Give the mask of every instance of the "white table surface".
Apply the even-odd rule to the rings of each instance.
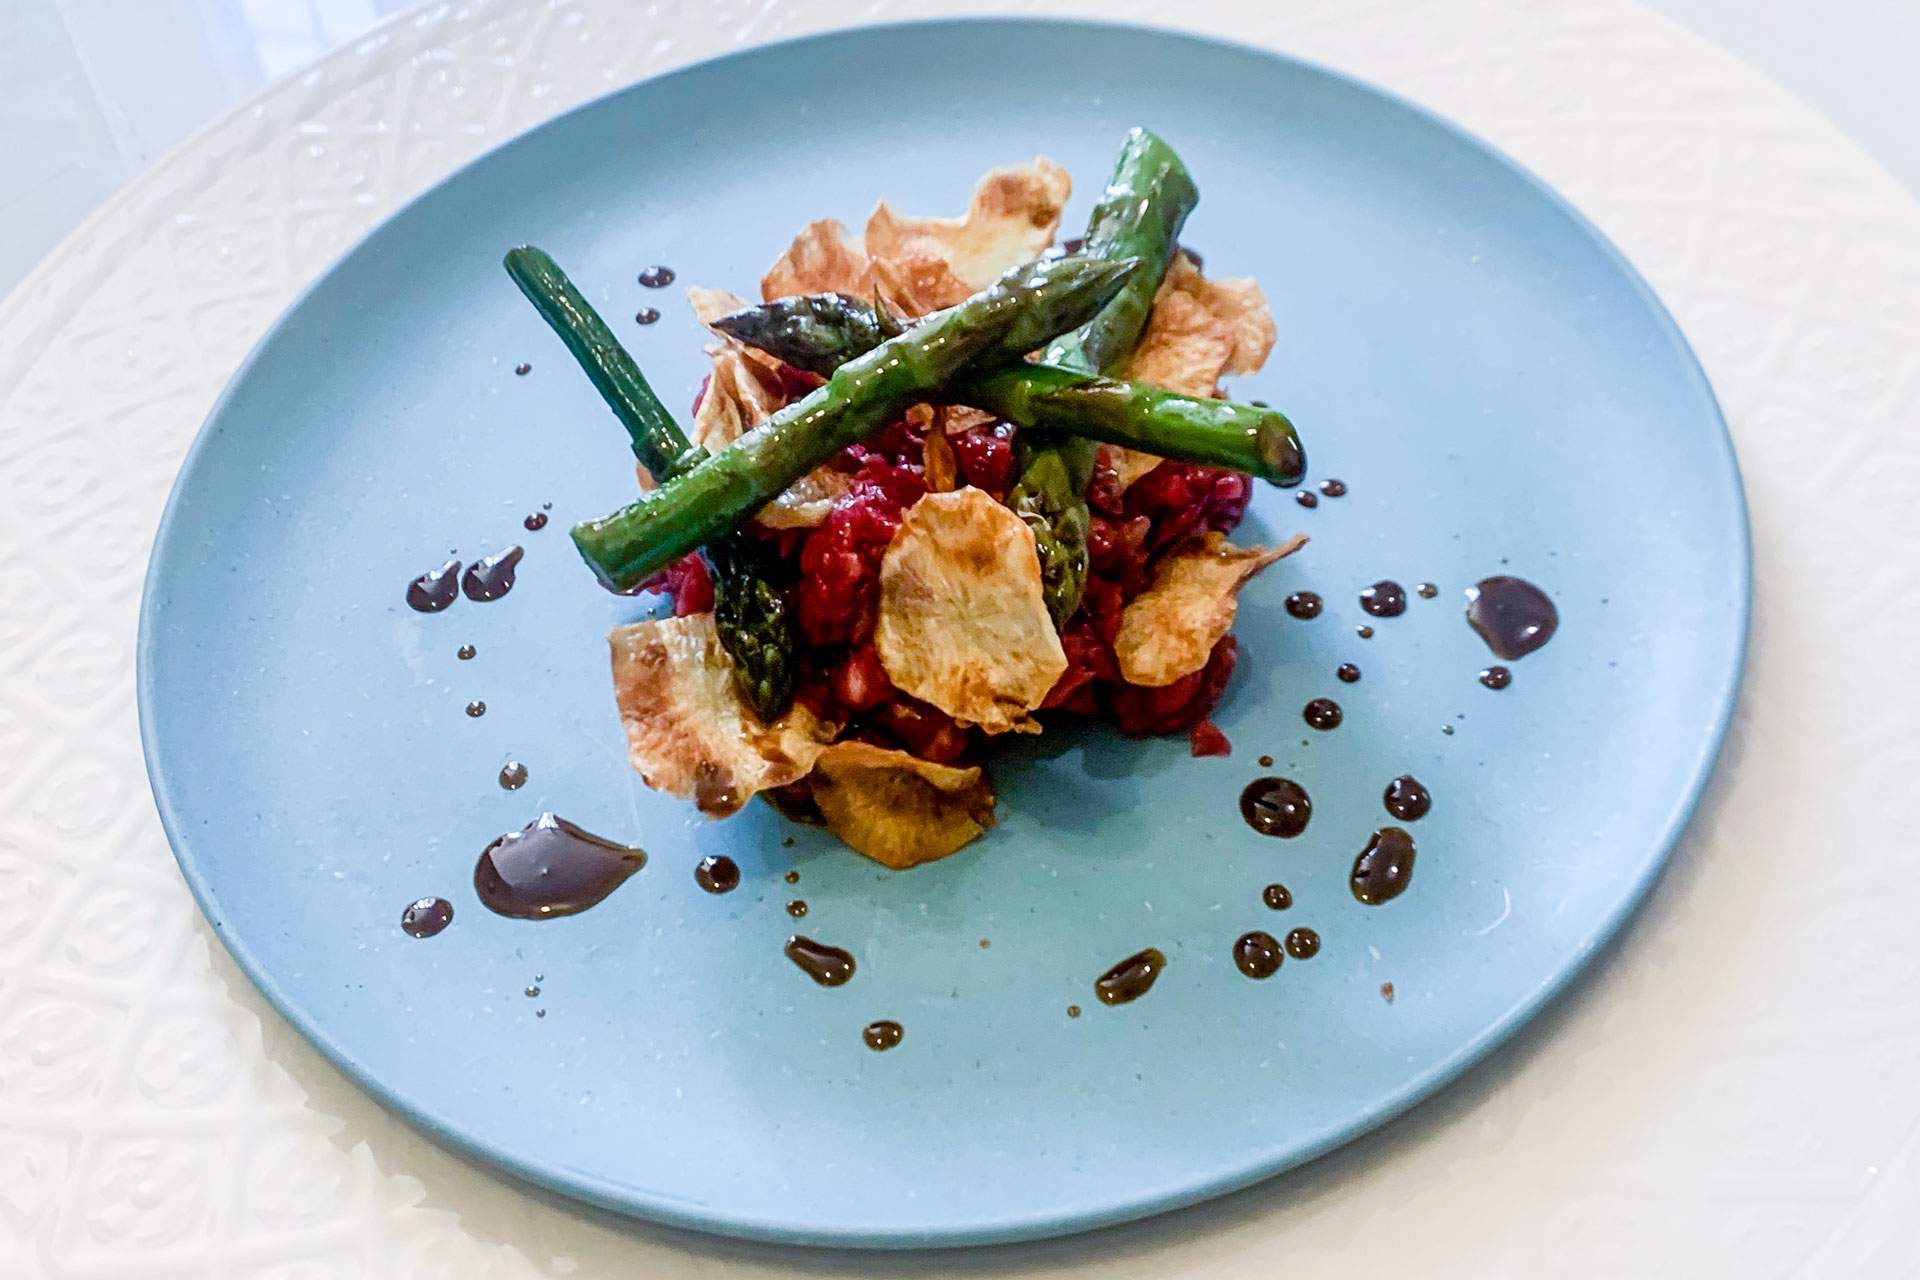
[[[0,232],[0,297],[107,196],[219,114],[419,0],[0,0]],[[1920,48],[1920,0],[1646,0],[1649,6],[1715,40],[1812,104],[1913,190],[1920,187],[1920,77],[1911,70]]]

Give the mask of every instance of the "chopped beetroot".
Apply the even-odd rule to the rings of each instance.
[[[1088,537],[1089,564],[1091,572],[1121,585],[1123,598],[1128,599],[1144,590],[1149,581],[1147,543],[1152,531],[1152,519],[1144,515],[1118,520],[1095,514],[1091,520]]]
[[[806,538],[798,558],[803,587],[798,593],[798,621],[805,641],[816,648],[863,643],[871,633],[877,616],[879,563],[898,528],[903,510],[925,494],[924,472],[913,465],[889,466],[877,456],[864,456],[847,492],[836,499],[826,521]]]
[[[1148,688],[1121,683],[1114,686],[1108,703],[1115,723],[1122,732],[1134,736],[1168,735],[1187,729],[1210,714],[1229,681],[1237,661],[1237,644],[1230,634],[1216,644],[1205,667],[1164,687]]]
[[[671,598],[674,617],[713,611],[714,594],[710,575],[706,565],[698,553],[690,553],[670,564],[640,585],[637,591],[652,594],[662,594]]]
[[[1245,475],[1213,467],[1166,460],[1125,490],[1124,509],[1129,516],[1149,515],[1154,523],[1148,546],[1156,550],[1189,536],[1212,530],[1228,534],[1239,524],[1251,495],[1251,483]]]
[[[1209,719],[1203,719],[1194,724],[1189,731],[1190,749],[1192,757],[1223,757],[1231,754],[1231,745],[1225,734]]]
[[[712,376],[710,372],[702,381],[692,402],[691,413],[696,418],[704,401],[710,389],[712,381]]]
[[[872,715],[873,722],[901,744],[911,754],[936,763],[951,763],[965,753],[970,736],[946,713],[901,693]]]
[[[834,670],[832,686],[838,701],[849,710],[858,712],[871,710],[887,702],[896,692],[883,667],[873,646],[868,644],[852,651]]]
[[[1012,427],[1003,421],[975,428],[949,438],[960,479],[998,498],[1002,498],[1011,485],[1013,464]]]
[[[1111,463],[1112,456],[1108,447],[1098,448],[1087,494],[1087,500],[1092,511],[1113,518],[1119,518],[1125,515],[1124,493]]]
[[[774,385],[770,388],[778,394],[784,403],[791,403],[802,398],[813,390],[824,384],[825,378],[782,362],[776,367]]]

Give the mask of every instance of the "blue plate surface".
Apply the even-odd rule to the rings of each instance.
[[[1713,398],[1679,332],[1620,256],[1555,196],[1471,137],[1369,87],[1263,52],[1131,28],[993,21],[869,29],[746,52],[629,88],[511,142],[401,211],[337,265],[282,319],[236,378],[190,454],[159,534],[142,616],[140,706],[154,791],[184,873],[221,938],[275,1005],[343,1070],[424,1130],[528,1180],[623,1212],[743,1237],[880,1246],[983,1242],[1061,1233],[1186,1204],[1297,1164],[1396,1114],[1477,1059],[1565,983],[1649,886],[1709,771],[1739,678],[1749,571],[1741,484]],[[700,335],[680,294],[635,283],[649,264],[743,294],[802,223],[830,214],[856,225],[880,196],[912,212],[957,211],[983,169],[1045,153],[1078,180],[1066,226],[1080,226],[1127,126],[1158,130],[1184,155],[1204,194],[1186,234],[1214,274],[1259,277],[1281,332],[1268,368],[1236,389],[1289,411],[1321,477],[1352,486],[1311,511],[1263,490],[1241,539],[1314,538],[1246,593],[1240,671],[1218,714],[1234,755],[1193,761],[1184,743],[1068,733],[1018,745],[996,769],[1002,826],[955,858],[893,875],[759,806],[720,824],[648,791],[627,768],[602,636],[645,606],[601,592],[566,541],[566,525],[628,501],[634,481],[623,433],[497,265],[509,245],[543,244],[603,307],[670,403],[687,404],[704,370]],[[470,874],[483,846],[546,810],[651,851],[651,864],[598,909],[556,922],[509,921],[479,907]],[[1561,631],[1496,694],[1475,680],[1492,658],[1463,621],[1463,589],[1496,572],[1537,581],[1558,603]],[[1410,890],[1386,906],[1361,906],[1346,885],[1390,778],[1411,771],[1433,791]],[[512,594],[423,616],[402,602],[406,581],[455,551],[465,560],[519,542],[528,549]],[[1263,753],[1314,796],[1312,825],[1290,842],[1253,834],[1235,808]],[[1260,983],[1239,975],[1229,949],[1244,930],[1317,929],[1324,949]],[[853,982],[823,990],[782,957],[791,897],[810,904],[803,931],[857,954]],[[1115,1009],[1094,1000],[1094,977],[1146,945],[1170,958],[1149,996]],[[1379,578],[1440,586],[1396,619],[1367,619],[1356,593]],[[452,927],[427,941],[400,932],[404,904],[437,893],[455,904]],[[727,852],[745,880],[724,898],[696,888],[695,861]],[[1346,707],[1337,731],[1307,730],[1300,708],[1321,695]],[[884,1055],[862,1046],[864,1024],[896,1018],[906,1039]],[[1289,619],[1281,600],[1301,588],[1326,597],[1318,620]],[[515,793],[494,781],[509,758],[532,772]],[[1291,888],[1291,911],[1261,904],[1269,882]],[[549,502],[552,524],[528,533],[521,518]]]

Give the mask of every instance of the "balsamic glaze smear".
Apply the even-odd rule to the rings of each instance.
[[[486,848],[475,867],[474,884],[483,905],[500,915],[521,919],[546,919],[578,913],[602,901],[645,864],[645,853],[593,834],[551,813],[544,813],[524,829],[501,836]]]
[[[458,587],[461,563],[458,559],[450,559],[439,568],[420,575],[409,583],[406,593],[406,599],[409,606],[417,611],[429,613],[442,611],[450,606],[459,595]]]
[[[836,987],[847,983],[855,973],[855,959],[849,951],[794,934],[785,944],[784,951],[790,960],[821,986]]]
[[[1351,872],[1350,883],[1354,896],[1364,904],[1379,905],[1399,896],[1407,887],[1414,867],[1415,847],[1411,835],[1401,828],[1388,826],[1379,829],[1356,859]]]
[[[1233,950],[1235,964],[1245,976],[1255,979],[1264,979],[1273,975],[1281,967],[1283,956],[1282,944],[1270,934],[1262,931],[1250,931],[1236,940]]]
[[[524,549],[516,545],[469,566],[460,586],[468,598],[478,602],[492,601],[506,595],[515,583],[515,569],[524,554]]]
[[[1155,948],[1147,948],[1115,965],[1096,981],[1096,995],[1102,1003],[1111,1006],[1128,1003],[1145,994],[1153,985],[1166,963],[1164,955]]]
[[[1296,837],[1306,828],[1311,816],[1311,801],[1306,789],[1291,779],[1271,777],[1255,780],[1244,789],[1240,798],[1240,812],[1247,825],[1260,834],[1284,838]]]
[[[1554,636],[1558,625],[1557,611],[1551,600],[1538,588],[1522,579],[1506,576],[1495,576],[1483,580],[1467,591],[1467,621],[1495,654],[1508,661],[1517,660],[1541,648]]]

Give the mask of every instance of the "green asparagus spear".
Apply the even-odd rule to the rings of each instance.
[[[1007,365],[1096,314],[1141,265],[1132,259],[1096,261],[1076,256],[1015,267],[987,289],[957,306],[923,319],[919,324],[837,369],[824,386],[786,407],[724,449],[614,515],[576,525],[571,534],[584,559],[611,590],[627,590],[683,554],[726,531],[838,451],[882,428],[913,404],[936,397],[968,365]]]
[[[659,482],[683,473],[708,456],[704,448],[691,444],[604,321],[553,260],[536,247],[522,246],[507,253],[504,264],[509,274],[567,346],[628,432],[635,456]],[[736,531],[710,542],[705,553],[714,587],[716,631],[733,661],[734,681],[745,702],[769,724],[783,714],[791,701],[796,675],[797,619],[789,593],[780,581],[784,569]]]

